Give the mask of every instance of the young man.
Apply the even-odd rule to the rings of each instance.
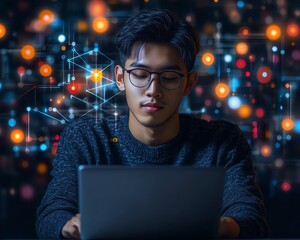
[[[80,217],[78,213],[77,168],[80,164],[119,164],[132,166],[165,164],[174,165],[190,165],[198,167],[224,166],[227,171],[219,233],[219,237],[240,238],[264,237],[266,232],[265,212],[261,194],[256,184],[252,164],[251,151],[243,134],[236,125],[225,121],[215,121],[209,122],[187,115],[179,115],[178,110],[182,97],[189,94],[197,81],[197,74],[192,70],[199,47],[197,35],[193,29],[187,22],[178,20],[169,10],[145,10],[130,18],[116,38],[116,44],[120,52],[121,64],[115,67],[116,84],[120,90],[125,92],[129,110],[128,116],[120,116],[115,125],[115,119],[108,117],[97,123],[92,119],[83,118],[73,122],[65,129],[61,137],[57,153],[53,161],[52,179],[46,193],[38,210],[37,227],[38,236],[42,238],[80,238]],[[110,139],[117,138],[117,142]]]

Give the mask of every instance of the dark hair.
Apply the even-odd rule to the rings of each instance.
[[[184,20],[179,20],[174,13],[168,10],[158,9],[145,9],[128,19],[125,25],[117,35],[115,41],[116,45],[119,50],[121,64],[124,65],[126,60],[131,56],[133,45],[138,43],[141,47],[143,43],[163,43],[168,44],[176,48],[180,54],[186,66],[188,71],[191,71],[194,65],[195,59],[199,49],[199,39],[197,34],[193,27],[189,23]]]

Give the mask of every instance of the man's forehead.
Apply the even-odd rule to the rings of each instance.
[[[144,43],[142,44],[137,44],[133,47],[131,57],[127,60],[131,62],[144,63],[148,62],[149,61],[153,64],[158,64],[179,65],[184,65],[183,61],[178,51],[175,47],[172,46],[167,44],[151,43]]]

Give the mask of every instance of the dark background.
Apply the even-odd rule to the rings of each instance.
[[[51,164],[60,134],[67,123],[88,113],[99,118],[115,112],[122,113],[126,111],[124,97],[114,85],[92,89],[112,82],[113,65],[119,60],[113,41],[115,35],[128,17],[142,9],[156,7],[170,9],[189,21],[197,29],[201,42],[201,48],[195,67],[199,75],[199,82],[189,98],[185,99],[181,107],[181,112],[198,114],[207,119],[223,118],[237,123],[245,133],[253,150],[253,155],[258,182],[264,196],[267,211],[271,237],[300,237],[300,190],[299,157],[300,151],[299,80],[300,58],[299,33],[291,37],[287,31],[289,24],[294,23],[299,27],[300,21],[300,2],[292,0],[243,0],[239,1],[235,0],[148,0],[143,1],[125,0],[96,1],[94,9],[99,5],[107,9],[101,14],[106,17],[109,23],[109,29],[103,33],[95,33],[91,26],[93,21],[100,13],[94,15],[87,7],[95,1],[74,0],[31,1],[27,0],[0,0],[0,23],[6,27],[6,35],[0,39],[0,238],[35,238],[35,213],[50,178]],[[241,117],[236,110],[230,107],[227,100],[233,95],[239,97],[242,103],[250,106],[251,114],[246,118]],[[44,25],[40,31],[35,25],[40,13],[43,9],[50,9],[55,16],[53,23]],[[218,98],[213,91],[219,81],[230,84],[230,94],[225,98]],[[266,29],[271,23],[280,26],[282,34],[278,40],[272,41],[266,37]],[[90,81],[88,64],[92,69],[100,66],[105,77],[101,84]],[[269,67],[273,74],[269,83],[261,83],[257,77],[258,69],[263,66]],[[22,48],[27,43],[35,47],[36,53],[33,59],[25,60],[20,54]],[[18,128],[26,135],[19,144],[11,140],[11,132]],[[206,67],[201,60],[206,51],[213,53],[216,61],[211,65]],[[281,123],[285,117],[290,117],[295,123],[294,128],[288,132],[282,129]],[[53,68],[52,74],[46,77],[40,76],[39,67],[45,62]],[[247,43],[249,50],[243,55],[236,53],[236,45],[239,41]],[[104,55],[98,54],[96,58],[85,54],[96,48]],[[244,68],[238,68],[237,63],[242,58],[246,64]],[[232,57],[232,62],[226,62],[223,57],[228,54]],[[69,89],[74,85],[81,88],[76,93]],[[67,40],[61,42],[57,39],[63,33]],[[246,27],[248,35],[241,34]],[[262,112],[263,116],[257,114],[257,110]],[[67,59],[71,59],[72,63],[68,64]],[[100,106],[96,111],[94,106]],[[250,76],[245,75],[248,70]],[[75,80],[70,79],[74,75]]]

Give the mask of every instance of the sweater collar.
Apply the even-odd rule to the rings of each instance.
[[[148,163],[152,164],[157,163],[167,163],[172,160],[172,157],[177,154],[181,147],[184,139],[184,128],[185,124],[183,123],[183,119],[180,118],[180,128],[179,132],[175,138],[170,141],[160,145],[154,146],[150,146],[143,143],[137,140],[131,133],[128,126],[128,115],[124,116],[120,116],[118,127],[119,134],[120,144],[121,145],[128,150],[129,155],[132,154],[138,159],[140,159],[141,163]]]

